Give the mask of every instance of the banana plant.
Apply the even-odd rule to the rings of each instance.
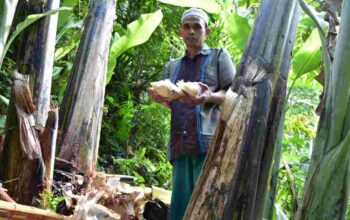
[[[248,18],[240,15],[236,13],[233,13],[227,18],[226,23],[226,28],[228,33],[233,40],[233,42],[237,48],[239,48],[242,52],[245,48],[251,31],[251,28],[249,24]]]
[[[263,208],[267,187],[277,133],[277,129],[280,122],[283,109],[287,79],[296,32],[297,23],[299,16],[299,7],[296,1],[282,0],[263,0],[260,6],[260,10],[250,37],[249,43],[242,58],[232,87],[226,94],[217,128],[203,168],[207,172],[202,172],[196,185],[186,212],[184,219],[262,219]]]
[[[325,75],[325,105],[321,114],[317,135],[315,140],[310,164],[303,191],[302,205],[299,210],[298,215],[296,219],[345,219],[349,190],[349,176],[350,134],[349,94],[350,84],[350,65],[349,61],[350,55],[350,33],[347,28],[350,24],[350,1],[346,0],[343,5],[340,32],[335,50],[335,54],[333,64],[330,60],[324,33],[320,29]],[[305,12],[310,14],[311,17],[314,17],[304,2],[300,0],[299,1]]]
[[[147,41],[158,26],[162,20],[163,16],[161,9],[153,13],[141,15],[139,19],[131,23],[127,27],[126,34],[120,38],[116,37],[112,40],[109,54],[107,75],[106,84],[108,84],[113,74],[114,69],[116,65],[116,59],[124,52],[131,48],[144,43]]]
[[[321,60],[322,54],[321,50],[322,44],[319,37],[318,30],[315,28],[311,33],[309,37],[296,53],[294,56],[293,60],[292,73],[291,78],[293,79],[287,93],[286,100],[288,100],[291,93],[297,80],[303,76],[321,67]],[[286,101],[286,111],[288,108],[288,104]]]
[[[4,52],[5,45],[9,34],[13,18],[15,13],[18,0],[10,0],[8,1],[1,1],[0,4],[1,13],[0,14],[0,57],[2,57]],[[2,59],[0,59],[0,66],[1,68]]]
[[[61,8],[50,10],[44,13],[28,15],[24,21],[19,23],[16,27],[14,31],[10,37],[6,42],[4,46],[2,52],[0,48],[0,70],[4,58],[9,48],[14,40],[22,31],[35,22],[42,18],[46,16],[52,15],[58,12],[59,11],[71,10],[71,8],[67,7],[61,7]]]
[[[317,29],[314,29],[309,37],[296,53],[293,59],[293,75],[291,75],[296,77],[294,78],[298,78],[304,74],[305,74],[320,67],[321,63],[321,41],[320,41]]]

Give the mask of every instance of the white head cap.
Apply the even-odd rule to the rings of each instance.
[[[182,17],[181,22],[183,22],[186,17],[191,16],[195,16],[199,17],[203,19],[208,26],[208,23],[209,19],[207,14],[201,9],[195,8],[191,8],[187,10],[182,14]]]

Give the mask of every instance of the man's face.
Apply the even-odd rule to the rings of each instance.
[[[206,27],[205,21],[200,18],[195,16],[188,16],[183,20],[179,33],[180,35],[183,39],[187,47],[194,47],[198,48],[203,46],[205,37],[210,34],[210,29]]]

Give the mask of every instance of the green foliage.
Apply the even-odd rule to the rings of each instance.
[[[234,0],[234,4],[238,7],[244,7],[248,8],[253,5],[262,2],[259,0]]]
[[[76,53],[82,34],[82,28],[84,16],[86,15],[89,8],[89,1],[73,0],[64,0],[61,2],[61,6],[71,7],[73,10],[67,12],[65,11],[59,13],[58,23],[58,27],[56,39],[56,45],[53,78],[52,95],[52,99],[57,103],[61,103],[67,84],[69,76],[71,73]]]
[[[70,43],[67,45],[65,45],[56,49],[55,54],[55,60],[56,62],[63,58],[64,57],[69,53],[75,48],[77,47],[80,41],[80,39],[76,38],[72,38]]]
[[[314,29],[309,37],[296,53],[294,56],[293,61],[293,74],[295,74],[295,78],[298,78],[304,74],[312,71],[320,67],[321,63],[321,42],[318,34],[317,29]]]
[[[168,115],[168,111],[156,103],[150,103],[146,100],[141,105],[133,106],[133,102],[130,100],[121,105],[117,115],[110,115],[113,117],[117,116],[116,125],[112,124],[113,128],[109,128],[103,127],[104,132],[101,138],[101,145],[110,146],[108,149],[101,147],[100,158],[100,169],[113,173],[121,173],[137,177],[137,184],[154,185],[170,188],[170,183],[171,169],[170,164],[166,161],[165,144],[168,140],[169,120]],[[113,100],[109,96],[107,109],[110,111],[114,108],[119,106],[115,105]],[[104,123],[103,126],[111,126],[111,123]]]
[[[238,48],[243,51],[245,49],[247,41],[249,37],[251,29],[248,18],[246,17],[241,16],[236,13],[232,13],[232,14],[226,21],[226,27],[228,32],[233,40],[233,42],[236,46]]]
[[[151,14],[146,14],[142,15],[138,20],[133,22],[127,26],[126,34],[121,37],[114,37],[110,49],[107,76],[106,83],[108,84],[111,78],[114,69],[116,64],[116,60],[122,53],[131,48],[146,42],[162,20],[163,16],[162,12],[159,10]]]
[[[318,117],[314,111],[318,104],[318,97],[320,93],[320,89],[310,88],[310,84],[306,84],[298,83],[292,91],[289,101],[289,107],[285,119],[285,125],[282,150],[283,159],[289,166],[292,172],[294,181],[292,183],[282,162],[281,164],[278,183],[278,194],[276,201],[284,211],[286,215],[290,217],[293,216],[293,199],[291,189],[292,187],[296,187],[298,199],[300,199],[303,185],[307,174],[307,171],[310,160],[311,148],[315,134],[318,121]]]
[[[0,101],[5,104],[8,105],[9,104],[9,100],[5,97],[1,95],[0,96]]]
[[[59,28],[63,26],[71,17],[77,15],[77,13],[72,13],[68,11],[61,11],[63,12],[59,13],[58,26]],[[62,0],[60,5],[62,6],[60,7],[69,7],[73,8],[74,7],[78,7],[80,10],[80,0]],[[84,2],[83,0],[82,2]],[[87,0],[86,2],[88,2]]]
[[[6,54],[14,39],[26,28],[38,20],[46,16],[48,16],[57,13],[58,11],[71,10],[71,8],[65,7],[60,7],[62,8],[50,10],[44,13],[28,15],[26,19],[22,22],[21,22],[17,25],[15,30],[11,35],[6,44],[4,48],[3,54],[0,54],[0,68],[1,70],[1,65]]]
[[[0,115],[0,135],[4,133],[5,132],[5,128],[6,116]]]
[[[6,116],[0,114],[0,136],[3,132],[4,134],[5,128]],[[9,100],[5,97],[0,95],[0,102],[1,106],[7,106],[9,102]]]
[[[57,206],[60,202],[64,200],[64,197],[62,196],[56,197],[53,192],[45,191],[38,195],[41,197],[36,201],[39,203],[39,207],[42,209],[47,210],[54,212],[56,212],[57,208]]]
[[[136,152],[133,152],[134,156],[127,158],[113,158],[114,165],[118,167],[119,172],[128,174],[133,176],[137,178],[136,184],[141,185],[149,185],[147,186],[154,185],[161,186],[168,189],[171,187],[171,183],[169,177],[171,174],[171,165],[166,162],[166,158],[165,154],[163,150],[153,149],[149,149],[148,151],[153,152],[155,157],[160,160],[158,163],[156,163],[145,156],[147,151],[146,148],[136,149]]]
[[[132,125],[132,120],[134,116],[135,109],[134,108],[134,104],[133,100],[129,97],[129,100],[126,101],[122,103],[121,103],[120,107],[117,103],[111,103],[117,106],[114,107],[119,107],[119,112],[118,111],[119,118],[118,122],[116,124],[116,136],[119,140],[123,141],[127,141],[130,137],[130,133]],[[109,97],[110,101],[112,97]]]
[[[331,72],[331,62],[330,57],[328,53],[326,35],[317,15],[318,14],[315,14],[311,7],[306,5],[306,4],[303,0],[299,0],[299,2],[305,13],[307,13],[311,19],[312,19],[318,30],[321,42],[322,48],[322,56],[323,66],[326,82],[326,93],[328,90],[327,86],[329,83],[329,79]]]
[[[169,4],[182,7],[192,7],[201,8],[205,10],[210,13],[219,13],[221,8],[220,9],[220,5],[213,0],[172,0],[157,0],[163,3]]]
[[[5,58],[2,68],[1,70],[0,68],[0,95],[5,98],[1,98],[0,103],[0,115],[6,114],[7,109],[7,105],[6,103],[9,98],[10,94],[10,82],[9,77],[11,72],[12,74],[14,67],[14,62],[10,59]],[[3,102],[4,100],[5,102],[5,103]]]
[[[10,83],[8,73],[12,72],[14,68],[14,64],[12,60],[7,58],[5,58],[3,67],[0,71],[0,135],[5,133],[5,127],[7,110],[10,94]]]
[[[242,7],[238,8],[230,1],[220,1],[220,6],[222,9],[219,15],[214,14],[210,14],[210,20],[209,25],[212,31],[208,38],[206,39],[206,43],[211,47],[223,47],[227,48],[231,55],[235,63],[238,64],[241,58],[244,48],[244,46],[248,40],[251,28],[257,14],[257,9],[256,5],[252,5],[247,8]]]
[[[76,20],[74,20],[70,17],[68,22],[62,27],[64,28],[61,28],[59,33],[57,35],[56,39],[56,43],[61,39],[63,35],[71,29],[78,29],[82,28],[83,22],[82,20],[74,21]]]

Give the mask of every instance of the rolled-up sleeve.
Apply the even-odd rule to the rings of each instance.
[[[218,72],[219,88],[220,90],[224,89],[227,90],[232,84],[233,79],[235,74],[235,69],[233,61],[230,54],[229,53],[226,49],[222,49],[218,57]]]

